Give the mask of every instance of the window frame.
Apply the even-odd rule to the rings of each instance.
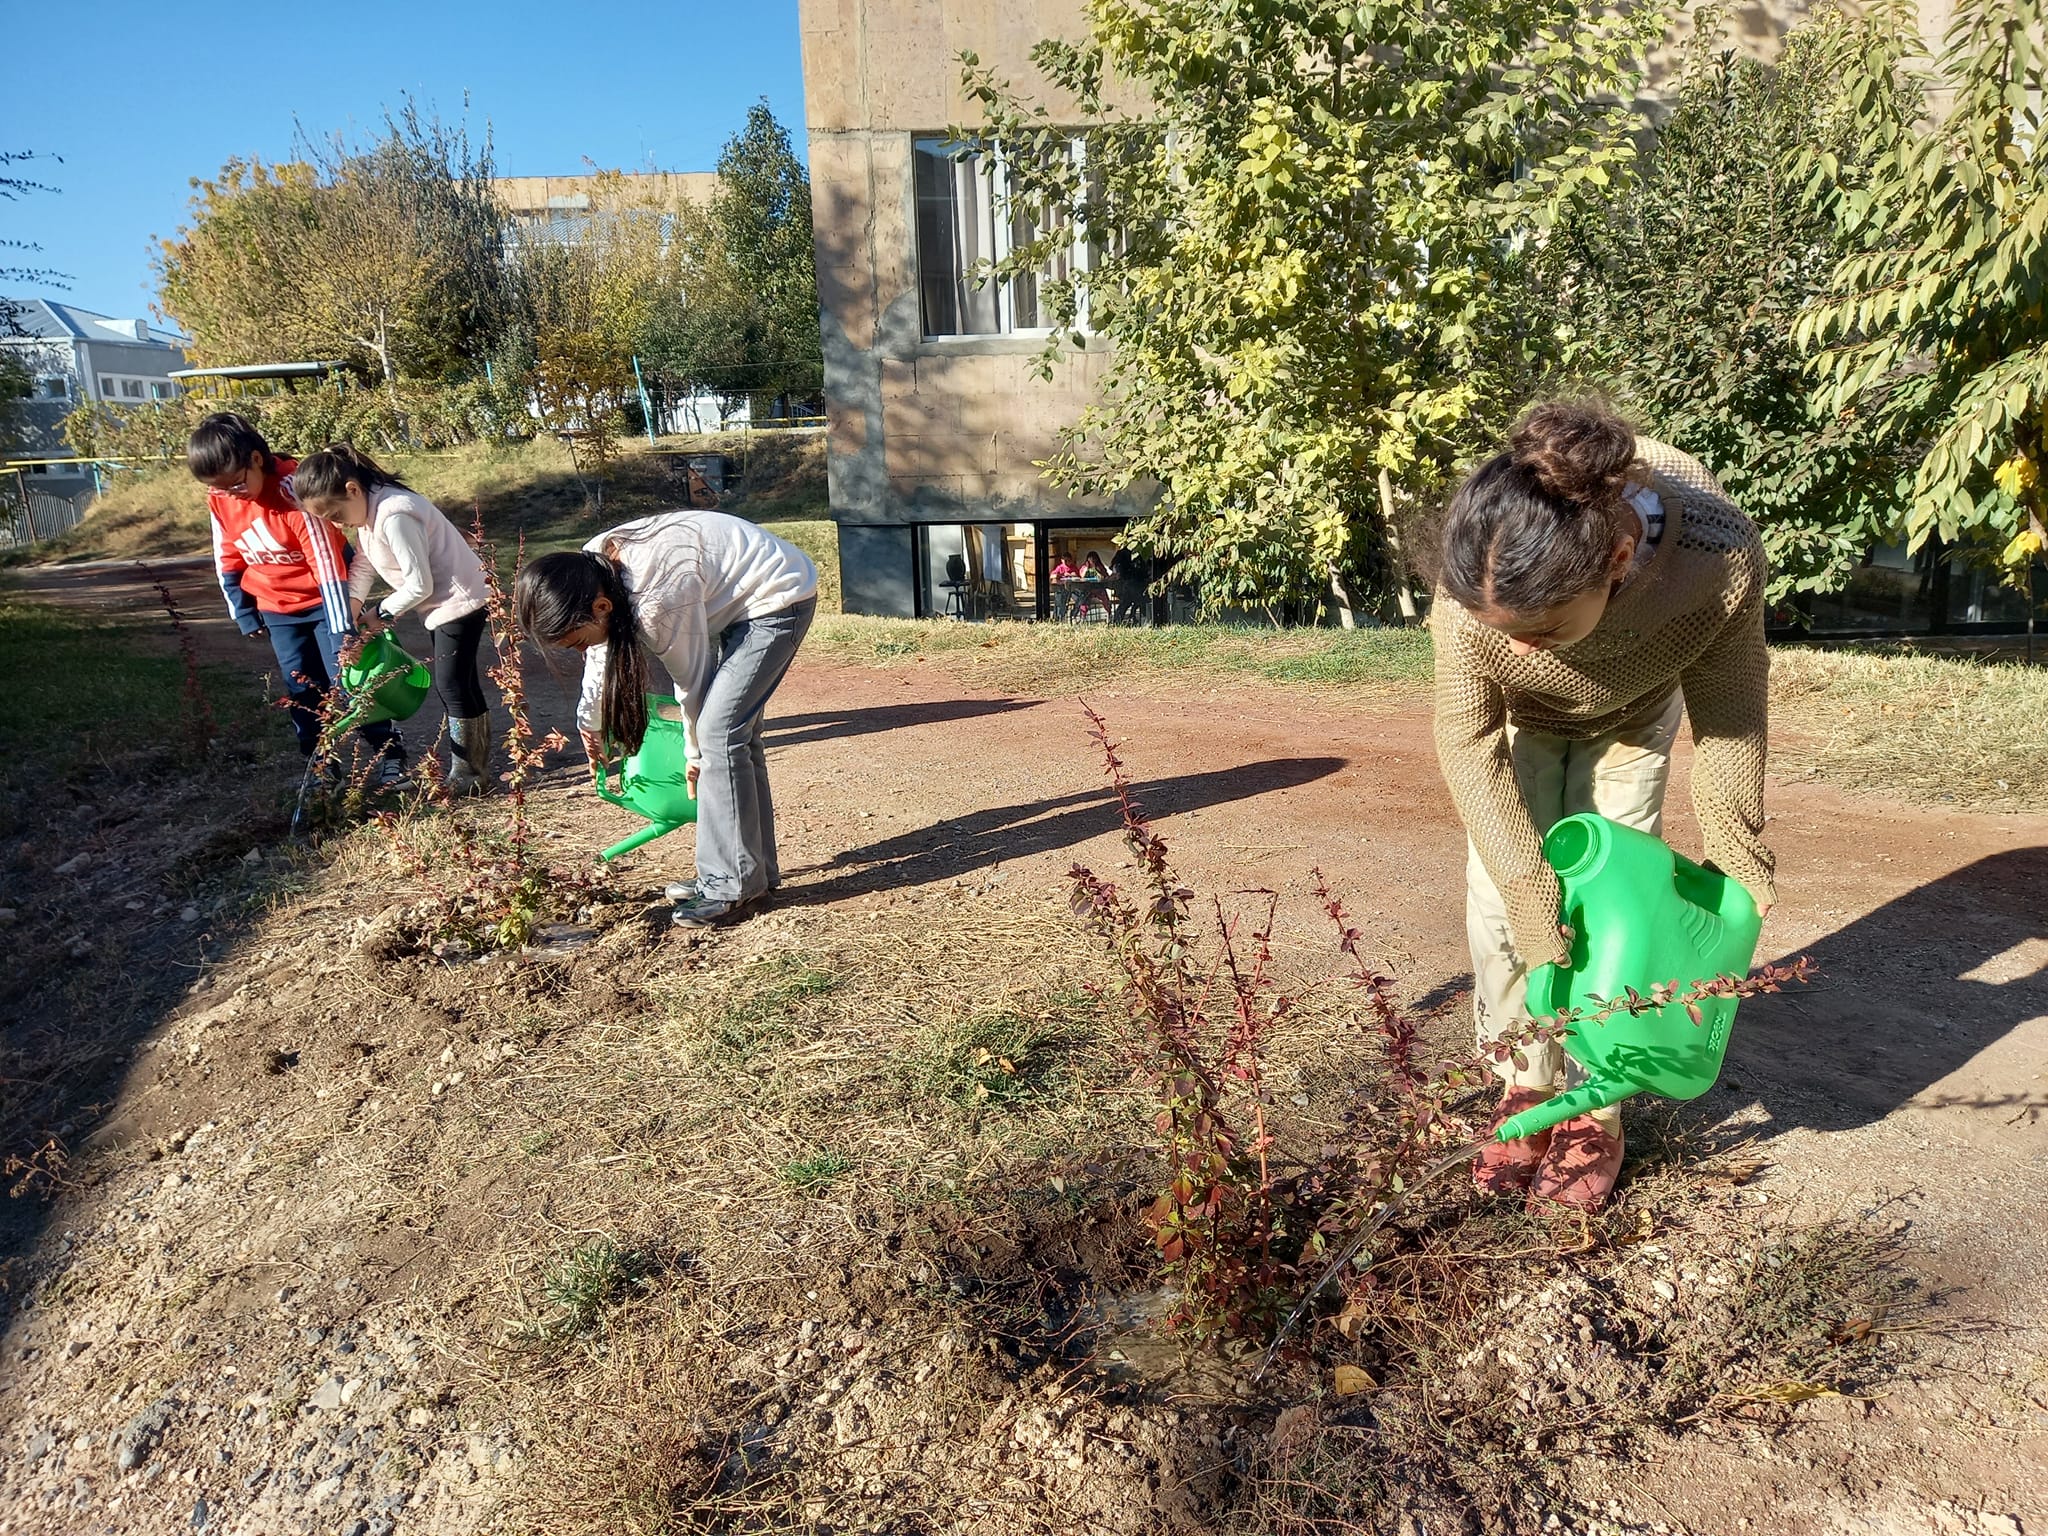
[[[953,162],[973,158],[975,178],[988,186],[986,199],[978,199],[973,213],[990,254],[984,260],[993,263],[1006,260],[1014,249],[1015,211],[1005,213],[1010,194],[1009,160],[999,142],[968,143],[943,132],[913,132],[910,136],[911,174],[907,179],[911,208],[910,247],[920,314],[920,338],[923,343],[945,345],[997,342],[1009,339],[1044,341],[1056,332],[1051,324],[1017,325],[1017,275],[995,282],[995,330],[932,331],[926,308],[927,274],[918,169],[927,146],[955,151],[943,157]],[[1070,219],[1071,236],[1067,246],[1067,271],[1070,276],[1093,270],[1093,248]],[[1074,132],[1066,140],[1068,154],[1084,176],[1087,164],[1085,134]],[[1084,333],[1088,332],[1085,291],[1074,324]],[[970,272],[950,273],[946,279],[966,290],[970,283]],[[1054,279],[1050,270],[1034,274],[1037,286]],[[954,197],[954,229],[960,227],[962,209]],[[974,288],[988,287],[988,278]]]

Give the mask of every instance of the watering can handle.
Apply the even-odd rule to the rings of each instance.
[[[594,792],[602,799],[627,809],[635,809],[622,793],[612,791],[608,786],[608,775],[606,769],[593,763],[592,770]]]

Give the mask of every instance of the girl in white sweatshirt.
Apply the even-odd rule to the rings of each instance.
[[[491,723],[479,673],[478,650],[487,625],[488,588],[479,556],[461,533],[433,503],[395,478],[351,445],[336,443],[301,461],[294,484],[303,510],[356,533],[359,555],[349,575],[350,596],[364,634],[418,608],[431,637],[435,689],[447,717],[451,762],[446,784],[453,793],[474,794],[488,790]],[[364,607],[379,576],[392,590],[373,610]]]
[[[803,552],[750,522],[714,511],[677,511],[636,519],[592,538],[583,549],[540,556],[521,569],[514,592],[519,628],[538,644],[581,650],[586,658],[578,724],[593,765],[638,749],[647,727],[648,651],[659,657],[674,683],[692,760],[691,781],[698,791],[697,880],[669,887],[677,926],[704,927],[723,921],[780,884],[772,806],[761,734],[765,703],[781,681],[816,612],[817,572]]]

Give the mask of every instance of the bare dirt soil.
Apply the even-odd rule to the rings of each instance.
[[[571,1248],[592,1229],[575,1168],[517,1194],[450,1129],[458,1100],[489,1120],[562,1063],[602,1056],[611,1022],[660,1003],[656,973],[713,997],[754,986],[717,1017],[737,1085],[770,1003],[809,1019],[805,978],[889,969],[907,1019],[978,983],[963,969],[926,975],[906,933],[1028,929],[1052,947],[1049,967],[1005,982],[1035,998],[1106,979],[1096,940],[1061,928],[1066,870],[1119,865],[1118,823],[1074,700],[995,695],[919,659],[888,670],[800,662],[771,707],[770,738],[787,887],[763,917],[694,948],[668,938],[646,890],[690,871],[687,833],[653,844],[583,914],[595,940],[573,954],[463,968],[394,961],[372,905],[349,912],[308,872],[284,880],[267,919],[201,919],[193,984],[139,1030],[111,1100],[81,1107],[72,1170],[7,1254],[14,1309],[0,1360],[0,1531],[466,1531],[495,1528],[508,1490],[575,1483],[521,1412],[533,1389],[482,1391],[508,1374],[463,1307],[536,1315],[532,1285],[493,1266],[500,1229],[531,1225]],[[1687,1113],[1687,1134],[1744,1166],[1713,1199],[1773,1219],[1842,1217],[1886,1232],[1921,1285],[1908,1364],[1869,1395],[1818,1394],[1775,1415],[1768,1434],[1711,1422],[1624,1461],[1579,1456],[1569,1472],[1584,1531],[2043,1533],[2048,1521],[2048,817],[1928,810],[1799,778],[1770,788],[1781,899],[1764,932],[1766,957],[1813,956],[1823,973],[1809,988],[1745,1003],[1723,1083]],[[991,1368],[965,1333],[915,1334],[900,1319],[920,1266],[1033,1240],[978,1231],[972,1210],[945,1242],[799,1202],[786,1217],[743,1201],[729,1219],[761,1224],[755,1268],[717,1284],[788,1297],[789,1336],[639,1336],[563,1376],[562,1414],[600,1426],[657,1386],[709,1392],[693,1373],[818,1371],[816,1403],[851,1480],[765,1525],[744,1498],[752,1451],[706,1448],[692,1523],[618,1522],[624,1529],[1198,1530],[1209,1471],[1125,1408],[1079,1411],[998,1382],[968,1420],[968,1379]],[[1282,892],[1281,951],[1308,968],[1329,948],[1306,891],[1319,867],[1422,1011],[1453,1019],[1464,988],[1462,835],[1436,773],[1424,701],[1219,683],[1095,688],[1160,830],[1200,889]],[[612,1100],[560,1106],[564,1121],[604,1128],[583,1169],[628,1162],[648,1234],[678,1199],[737,1199],[700,1168],[648,1160],[631,1105],[657,1103],[665,1053],[620,1032]],[[785,1083],[701,1135],[756,1146],[768,1187],[805,1188],[813,1118]],[[23,572],[22,596],[119,612],[154,606],[133,565]],[[566,762],[537,791],[549,838],[566,850],[613,841],[629,818],[590,796]],[[162,563],[209,653],[245,665],[260,646],[232,634],[202,562]],[[1050,1121],[984,1126],[978,1111],[957,1134],[970,1159],[1052,1158]],[[820,1068],[891,1046],[890,1022],[847,1019],[802,1041]],[[114,937],[167,919],[102,899],[85,870],[72,904]],[[897,1359],[930,1414],[878,1393],[843,1359]],[[1138,1260],[1101,1233],[1063,1262],[1106,1278]],[[342,1174],[366,1167],[415,1197],[354,1209]],[[53,890],[56,849],[18,857],[8,892]],[[564,724],[571,682],[532,671],[541,724]],[[316,970],[284,943],[293,928],[339,936]],[[1694,844],[1682,753],[1672,797],[1674,843]],[[1482,1526],[1434,1505],[1409,1517],[1424,1534]],[[470,1267],[468,1303],[422,1277]],[[982,1502],[938,1505],[971,1466]],[[540,1159],[561,1131],[537,1121],[521,1144]],[[1672,1288],[1708,1284],[1674,1248]],[[147,870],[151,844],[134,829],[128,875]],[[869,1128],[880,1158],[899,1129],[877,1114]],[[288,862],[259,843],[256,867]]]

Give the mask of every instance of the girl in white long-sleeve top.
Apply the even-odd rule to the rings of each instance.
[[[780,884],[771,796],[761,733],[765,704],[784,676],[816,612],[817,571],[807,555],[764,529],[726,513],[680,510],[637,519],[592,538],[581,551],[542,555],[521,569],[514,593],[520,631],[540,644],[581,650],[586,658],[578,722],[593,765],[638,749],[647,727],[648,652],[658,656],[671,677],[682,713],[698,797],[697,880],[668,888],[678,926],[701,927],[724,921]]]
[[[310,456],[299,465],[295,484],[303,509],[317,517],[355,531],[360,555],[349,575],[349,593],[359,626],[366,635],[409,611],[419,610],[432,638],[434,688],[447,716],[451,762],[447,785],[453,793],[478,794],[490,787],[491,720],[479,673],[479,649],[487,624],[488,588],[479,556],[453,523],[427,498],[410,488],[351,445],[337,443]],[[365,607],[378,576],[390,586],[390,594],[373,608]]]

